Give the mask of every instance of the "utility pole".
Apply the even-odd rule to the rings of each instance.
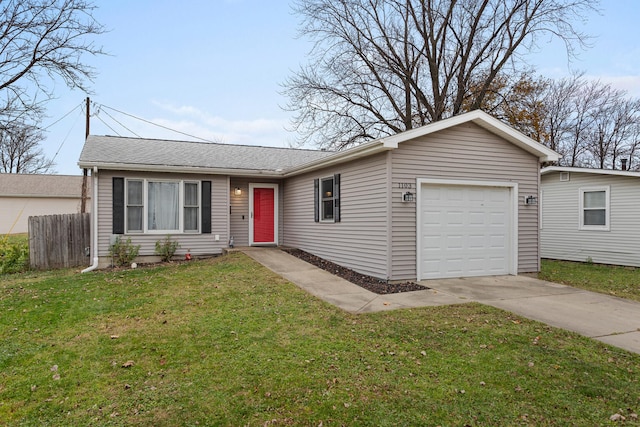
[[[81,194],[81,213],[86,213],[87,189],[87,178],[88,170],[85,168],[83,168],[83,174]],[[90,131],[90,99],[88,96],[86,99],[86,117],[85,138],[85,142],[89,135]]]

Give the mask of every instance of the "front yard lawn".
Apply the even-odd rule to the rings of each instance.
[[[542,263],[541,272],[537,275],[540,279],[563,284],[633,300],[640,301],[640,269],[634,267],[616,266],[544,259]]]
[[[311,296],[239,253],[213,259],[151,268],[81,274],[68,270],[3,276],[0,283],[0,425],[146,425],[150,426],[201,425],[267,426],[290,425],[379,425],[511,426],[516,425],[613,425],[611,415],[625,416],[627,426],[638,423],[635,414],[640,407],[640,356],[477,303],[358,315],[349,314]]]

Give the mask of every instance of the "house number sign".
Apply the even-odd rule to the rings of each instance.
[[[398,183],[398,188],[403,189],[411,189],[412,187],[412,183]]]

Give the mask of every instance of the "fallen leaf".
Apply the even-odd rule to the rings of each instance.
[[[129,368],[133,366],[134,364],[135,363],[131,360],[128,361],[123,364],[122,365],[123,368]]]
[[[620,421],[625,421],[626,419],[624,416],[618,413],[614,414],[610,417],[610,420],[615,422]]]
[[[110,339],[118,339],[119,337],[119,335],[112,335],[111,334]]]

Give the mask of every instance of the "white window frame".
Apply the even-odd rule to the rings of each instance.
[[[125,201],[125,212],[124,216],[125,228],[125,233],[130,234],[139,234],[145,232],[145,199],[145,187],[146,187],[144,179],[125,179],[125,189],[124,193]],[[128,222],[129,215],[129,207],[142,207],[142,229],[130,230]],[[140,182],[142,190],[141,201],[142,205],[138,204],[133,205],[129,203],[129,182]]]
[[[125,234],[200,234],[202,229],[202,218],[201,181],[192,180],[149,179],[148,179],[132,178],[125,179]],[[178,229],[172,230],[150,230],[148,224],[148,185],[152,182],[161,182],[178,183]],[[143,182],[142,188],[143,192],[142,196],[143,204],[143,230],[129,230],[128,219],[128,211],[129,206],[128,197],[128,186],[130,181]],[[185,184],[197,184],[198,209],[197,222],[197,230],[184,230],[184,212],[185,208],[184,199],[184,188]]]
[[[593,187],[585,187],[579,188],[579,230],[586,231],[610,231],[610,186],[595,186]],[[584,212],[586,208],[584,206],[584,197],[585,193],[596,192],[601,192],[605,191],[605,225],[588,225],[584,224]]]
[[[201,194],[202,193],[200,181],[184,180],[181,184],[181,205],[180,207],[183,218],[180,224],[183,231],[182,232],[186,234],[199,234],[201,231],[202,205]],[[197,223],[196,230],[184,230],[185,223],[184,212],[186,208],[193,208],[197,208]],[[196,186],[197,206],[186,206],[184,202],[185,197],[185,193],[184,189],[186,184],[195,184]]]
[[[330,223],[335,222],[335,175],[330,175],[332,176],[323,177],[319,179],[319,210],[319,218],[320,222],[326,222]],[[333,213],[331,218],[325,218],[324,209],[324,202],[331,200],[333,208]],[[323,190],[323,183],[326,181],[332,181],[332,193],[331,197],[324,197]]]

